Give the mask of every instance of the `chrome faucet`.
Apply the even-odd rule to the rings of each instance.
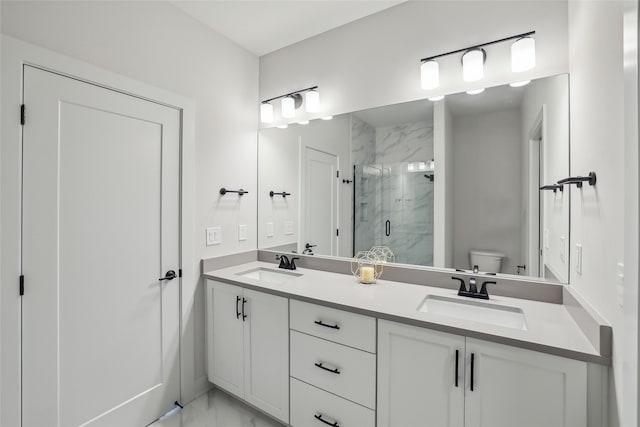
[[[479,269],[478,265],[474,265],[473,268],[473,272],[474,274],[478,274],[479,273]]]

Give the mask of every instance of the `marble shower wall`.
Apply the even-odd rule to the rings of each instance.
[[[427,162],[433,158],[433,126],[427,122],[417,122],[376,128],[373,133],[375,139],[372,145],[372,127],[359,119],[352,121],[352,151],[354,162],[361,171],[361,178],[356,180],[358,187],[356,193],[356,250],[364,250],[374,245],[384,245],[390,247],[396,256],[396,262],[423,265],[433,265],[433,183],[426,178],[424,171],[408,172],[408,162]],[[390,225],[390,235],[386,237],[385,228],[386,220]],[[358,163],[372,160],[371,147],[376,151],[373,158],[375,163]]]

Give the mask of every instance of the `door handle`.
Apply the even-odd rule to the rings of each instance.
[[[238,320],[241,314],[239,310],[239,306],[240,298],[238,295],[236,298],[236,317]]]
[[[475,356],[474,353],[471,353],[470,359],[470,391],[474,391],[474,360]]]
[[[161,281],[165,281],[165,280],[169,281],[175,279],[177,276],[176,272],[174,270],[171,270],[167,271],[164,277],[157,280]]]
[[[248,317],[245,313],[245,307],[247,300],[244,298],[242,298],[242,316],[243,322],[247,320],[244,320]]]
[[[458,387],[459,366],[459,350],[456,350],[455,361],[455,377],[454,379],[455,387]]]
[[[390,236],[391,232],[391,225],[390,220],[386,220],[385,225],[385,234],[387,237]]]

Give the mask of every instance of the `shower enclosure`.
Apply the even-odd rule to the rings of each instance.
[[[396,262],[433,266],[434,189],[433,161],[415,161],[394,163],[355,165],[354,218],[354,253],[367,250],[374,246],[388,246],[394,254]]]

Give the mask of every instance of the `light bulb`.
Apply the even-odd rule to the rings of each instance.
[[[274,117],[273,112],[273,106],[269,103],[262,103],[260,106],[260,112],[261,122],[264,123],[269,123],[273,122]]]
[[[466,91],[467,94],[472,95],[480,94],[480,93],[484,92],[485,88],[479,88],[481,89],[477,89]]]
[[[484,67],[483,67],[485,55],[484,51],[480,49],[473,49],[465,53],[462,58],[463,68],[463,80],[468,82],[477,81],[483,78],[484,74]]]
[[[435,61],[431,60],[422,63],[421,68],[421,85],[422,89],[428,90],[436,88],[439,86],[439,64]]]
[[[293,97],[289,96],[286,97],[281,100],[282,117],[287,118],[291,118],[295,117],[295,101]]]
[[[314,113],[319,111],[320,107],[319,93],[315,90],[311,90],[307,92],[306,93],[306,111],[310,113]]]
[[[509,85],[512,87],[521,87],[526,85],[530,83],[532,81],[530,80],[525,80],[527,81],[522,81],[510,83]]]
[[[535,67],[536,62],[535,47],[535,40],[530,37],[523,37],[512,44],[511,49],[511,67],[513,72],[521,72],[529,70]]]

